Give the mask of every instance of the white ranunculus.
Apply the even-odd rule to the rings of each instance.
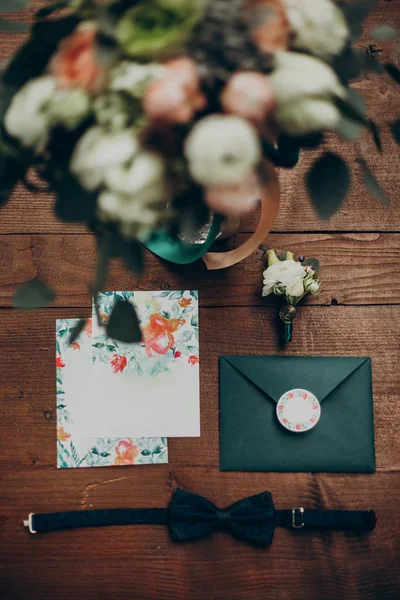
[[[85,189],[93,191],[99,187],[104,181],[107,169],[124,163],[130,160],[137,151],[139,146],[137,138],[132,130],[125,130],[117,133],[107,132],[97,125],[88,129],[80,139],[75,147],[72,157],[70,165],[71,172],[75,175]]]
[[[41,152],[46,146],[48,139],[50,127],[49,117],[46,108],[50,99],[55,92],[56,86],[54,78],[50,76],[42,76],[31,80],[27,83],[15,94],[5,115],[4,122],[6,131],[12,136],[19,140],[22,145],[27,148],[33,148]]]
[[[105,221],[114,221],[119,223],[121,233],[128,237],[137,237],[143,240],[150,232],[152,227],[156,225],[160,214],[160,207],[166,205],[167,200],[163,161],[158,155],[148,152],[141,152],[134,157],[128,166],[114,166],[107,169],[105,179],[108,189],[100,194],[98,200],[98,212],[99,218]]]
[[[263,296],[267,296],[273,291],[273,287],[277,284],[281,284],[286,287],[286,294],[287,292],[287,287],[297,278],[303,279],[306,274],[306,269],[302,266],[300,262],[289,259],[290,260],[280,261],[273,264],[266,269],[263,274],[264,279]]]
[[[304,291],[303,278],[299,276],[296,276],[286,287],[286,295],[288,296],[295,297],[299,297],[303,295]]]
[[[186,139],[184,152],[189,164],[189,170],[195,181],[207,187],[233,185],[238,184],[244,180],[260,159],[261,155],[260,143],[255,129],[245,120],[236,116],[212,115],[199,120]]]
[[[123,61],[112,71],[109,89],[117,91],[125,91],[136,97],[141,98],[147,86],[155,80],[163,77],[165,73],[166,69],[163,65],[156,63],[142,64],[130,61]]]
[[[57,90],[50,100],[48,106],[48,114],[52,124],[56,125],[61,124],[66,128],[71,130],[75,128],[89,115],[90,109],[90,102],[88,93],[84,90],[80,88],[64,89]]]
[[[340,53],[344,47],[349,36],[349,31],[346,20],[342,11],[330,0],[283,0],[287,8],[287,14],[290,30],[293,35],[293,46],[299,49],[308,51],[315,55],[325,59],[329,59],[334,56]]]
[[[275,55],[275,69],[269,77],[269,83],[276,100],[276,108],[274,112],[275,120],[282,130],[289,135],[302,135],[328,129],[335,129],[339,123],[341,116],[335,103],[336,99],[345,97],[346,92],[332,68],[319,59],[299,53],[279,51]]]

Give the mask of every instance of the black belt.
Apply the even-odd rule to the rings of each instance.
[[[206,536],[217,530],[225,530],[236,537],[256,545],[267,547],[271,544],[276,526],[298,529],[308,528],[329,529],[342,529],[354,531],[372,531],[376,523],[375,511],[313,510],[298,508],[287,510],[276,510],[270,493],[266,492],[240,500],[226,509],[219,509],[208,499],[181,489],[176,489],[168,508],[145,508],[88,510],[40,514],[31,513],[24,523],[32,534],[65,529],[98,526],[147,524],[168,526],[173,542],[182,542]]]

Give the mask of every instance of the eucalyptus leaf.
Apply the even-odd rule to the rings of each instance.
[[[9,13],[25,9],[28,6],[29,0],[0,0],[0,13]]]
[[[368,192],[375,197],[381,202],[385,205],[389,205],[389,199],[378,183],[365,161],[361,156],[355,160],[360,166],[362,172],[364,185]]]
[[[382,152],[382,145],[381,141],[379,128],[373,120],[369,120],[368,127],[372,135],[375,145],[379,152]]]
[[[191,319],[191,325],[195,327],[198,327],[198,315],[196,314],[197,315],[193,315]]]
[[[183,291],[176,291],[172,293],[171,294],[169,298],[170,300],[174,300],[181,299],[183,297],[184,293]]]
[[[368,123],[367,118],[367,107],[364,98],[354,90],[352,88],[348,88],[345,98],[336,98],[336,105],[344,117],[362,125],[366,125]]]
[[[390,41],[394,39],[396,37],[397,33],[395,29],[389,25],[385,24],[378,27],[372,32],[372,36],[375,40],[382,41]]]
[[[83,318],[84,319],[80,319],[76,327],[71,330],[69,339],[68,340],[69,345],[72,345],[83,331],[86,325],[87,321],[87,319]]]
[[[396,83],[400,84],[400,72],[398,68],[394,65],[390,63],[386,63],[388,64],[385,64],[385,69],[386,71],[389,75]]]
[[[109,238],[105,235],[98,238],[98,251],[96,271],[96,277],[95,288],[97,291],[101,291],[106,288],[107,282],[107,278],[109,262]]]
[[[400,144],[400,119],[399,119],[394,122],[390,124],[391,133],[398,144]]]
[[[126,343],[137,343],[142,340],[142,336],[136,311],[131,303],[123,300],[117,300],[117,302],[115,303],[106,328],[107,334],[110,338]]]
[[[133,240],[126,243],[125,250],[123,257],[125,263],[129,269],[139,275],[143,274],[144,266],[144,250],[142,244],[136,240]]]
[[[348,193],[351,181],[351,176],[350,171],[346,163],[337,155],[331,152],[327,152],[319,157],[310,170],[306,175],[306,183],[313,206],[320,218],[325,220],[328,219],[337,212],[344,201]]]
[[[320,264],[318,259],[314,258],[308,258],[301,263],[303,267],[311,266],[315,272],[318,272],[320,267]]]
[[[54,3],[48,6],[42,8],[38,10],[35,14],[36,18],[43,18],[48,16],[54,12],[63,8],[65,8],[68,4],[68,0],[61,0],[59,1]]]
[[[16,21],[6,20],[0,19],[0,31],[5,31],[15,33],[24,33],[30,29],[30,24],[26,22],[20,21]]]
[[[14,296],[14,304],[15,308],[28,309],[43,307],[47,306],[53,302],[55,298],[55,293],[53,289],[45,283],[36,278],[23,284],[16,292]]]
[[[352,0],[341,7],[349,26],[351,41],[357,40],[363,34],[363,23],[376,4],[378,0]]]
[[[88,192],[81,187],[76,179],[68,173],[64,173],[63,177],[53,182],[53,187],[56,194],[55,213],[61,220],[71,222],[84,222],[92,220],[95,216],[97,203],[97,194]]]
[[[360,137],[362,128],[359,123],[356,122],[343,116],[342,116],[339,123],[336,128],[336,132],[343,138],[347,140],[352,142],[356,140]]]

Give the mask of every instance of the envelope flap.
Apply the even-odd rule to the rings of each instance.
[[[303,388],[312,392],[322,402],[333,390],[363,364],[370,359],[365,357],[293,357],[271,356],[224,356],[220,357],[225,360],[273,400],[277,402],[283,393],[294,388]]]

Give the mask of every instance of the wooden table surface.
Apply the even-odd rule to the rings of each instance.
[[[93,273],[94,242],[82,227],[60,223],[52,216],[52,199],[17,190],[11,203],[0,210],[0,596],[2,600],[58,599],[111,600],[125,598],[136,600],[260,600],[265,598],[298,600],[377,599],[400,598],[400,380],[399,376],[400,302],[400,164],[398,150],[386,126],[399,113],[399,89],[386,77],[370,76],[353,84],[368,99],[370,114],[383,129],[383,154],[378,154],[367,134],[357,143],[390,198],[390,208],[383,207],[363,190],[354,147],[332,138],[327,145],[347,158],[354,171],[351,194],[342,209],[330,222],[320,222],[310,207],[303,183],[304,174],[317,153],[305,152],[297,169],[281,172],[282,204],[274,229],[257,253],[228,271],[207,273],[202,264],[170,269],[149,254],[144,277],[136,278],[115,261],[110,274],[109,289],[200,289],[201,325],[201,438],[169,440],[169,465],[63,470],[56,470],[55,347],[55,318],[90,315],[90,298],[85,288]],[[303,355],[356,355],[372,357],[377,469],[374,475],[262,473],[220,473],[218,465],[218,356],[224,353]],[[86,529],[30,536],[21,524],[27,513],[111,507],[165,506],[177,485],[204,495],[222,507],[249,494],[271,490],[278,508],[376,509],[378,524],[373,534],[277,530],[272,548],[259,551],[222,533],[189,545],[172,545],[165,528],[154,526]],[[274,326],[275,307],[259,295],[267,247],[320,257],[324,291],[321,296],[310,298],[298,312],[293,343],[281,351]],[[18,312],[10,307],[15,286],[37,275],[56,287],[58,296],[53,307],[35,312]],[[379,1],[358,44],[365,49],[372,43],[371,32],[377,24],[399,25],[400,0]],[[398,62],[398,42],[376,44],[381,60]],[[5,59],[19,44],[15,35],[1,34],[0,57]],[[243,224],[234,244],[246,238],[254,229],[256,215]],[[31,18],[30,10],[19,13],[22,20]]]

